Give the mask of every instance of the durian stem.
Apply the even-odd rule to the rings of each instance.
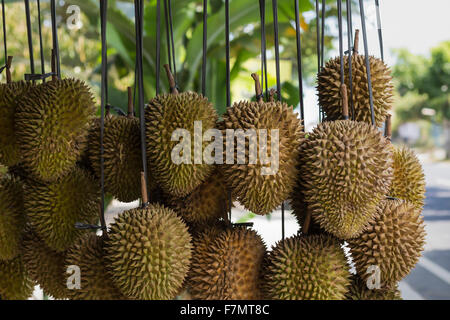
[[[11,83],[12,81],[11,71],[10,70],[13,58],[13,56],[8,56],[6,67],[6,79],[7,83]]]
[[[347,120],[349,119],[349,115],[348,102],[347,88],[345,84],[341,84],[340,90],[341,94],[342,102],[342,111],[343,117],[346,121]]]
[[[270,102],[274,102],[274,96],[276,92],[277,94],[277,91],[276,90],[272,88],[271,90],[270,88],[269,96],[269,100]]]
[[[357,29],[355,30],[354,45],[353,50],[353,54],[356,55],[359,53],[359,31],[360,33],[359,29]]]
[[[391,140],[392,135],[392,131],[391,114],[388,114],[386,120],[386,122],[385,135],[388,140]]]
[[[52,77],[52,81],[57,81],[56,63],[56,52],[53,48],[51,51],[51,67]]]
[[[141,190],[142,202],[142,206],[145,207],[148,205],[148,197],[147,186],[144,172],[141,172]]]
[[[311,222],[312,212],[307,207],[306,210],[306,216],[301,230],[303,234],[308,234],[309,228]],[[306,205],[305,206],[306,208]]]
[[[165,68],[169,83],[170,89],[172,94],[177,94],[179,93],[176,87],[176,83],[170,69],[170,66],[167,64],[165,64],[164,67]]]
[[[134,116],[134,107],[133,103],[132,88],[130,87],[128,87],[128,118],[133,118]]]
[[[254,79],[255,83],[255,87],[256,99],[258,103],[263,103],[263,96],[261,87],[259,79],[259,77],[256,73],[252,73],[251,76]]]

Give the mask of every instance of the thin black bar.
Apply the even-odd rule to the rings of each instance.
[[[38,28],[39,38],[40,52],[41,68],[41,72],[44,76],[45,72],[45,63],[44,56],[43,41],[42,36],[41,17],[41,13],[40,0],[37,0],[38,18]],[[45,78],[44,77],[43,82],[45,82]]]
[[[27,35],[29,51],[30,66],[31,74],[34,74],[35,72],[34,59],[33,48],[32,33],[31,24],[30,9],[29,0],[24,0],[25,7],[26,21],[27,31]]]
[[[340,75],[341,85],[345,83],[344,72],[344,57],[343,40],[343,36],[342,15],[342,5],[341,0],[337,0],[338,20],[339,43],[340,66]]]
[[[56,57],[56,69],[57,77],[61,79],[60,60],[59,45],[57,28],[56,15],[56,4],[55,0],[51,0],[51,6],[52,36],[53,50],[54,50]]]
[[[322,6],[321,11],[322,9],[321,24],[321,67],[325,66],[324,65],[324,51],[325,25],[326,6],[326,0],[323,0],[322,2]]]
[[[318,72],[320,72],[321,62],[320,40],[320,15],[319,0],[316,0],[315,2],[316,4],[316,8],[315,6],[316,12],[316,48],[317,54]]]
[[[207,62],[206,57],[207,59],[207,25],[208,11],[207,13],[208,7],[208,0],[203,0],[203,33],[202,64],[202,78],[201,83],[202,87],[201,91],[204,97],[205,95],[206,97],[206,78]]]
[[[304,121],[305,117],[304,112],[303,87],[302,74],[302,59],[301,44],[300,25],[299,0],[295,0],[295,11],[296,29],[296,33],[297,55],[297,63],[298,73],[299,91],[300,113],[301,120]],[[303,126],[303,131],[305,131],[305,126]]]
[[[229,0],[225,0],[225,26],[226,48],[226,99],[227,107],[231,107],[231,95],[230,74],[230,33]]]
[[[349,81],[349,86],[350,96],[349,98],[351,110],[352,120],[355,120],[355,114],[353,96],[353,86],[352,63],[352,48],[353,44],[352,40],[353,36],[352,17],[351,2],[350,0],[346,0],[347,22],[347,31],[348,43],[348,47]]]
[[[160,37],[161,33],[161,11],[160,0],[157,0],[157,6],[156,11],[157,9],[156,22],[156,95],[159,95],[160,91],[160,67],[161,61],[160,63],[161,39]],[[136,72],[136,67],[135,69],[135,74]],[[136,75],[135,78],[136,80]],[[136,83],[135,86],[136,88]]]
[[[168,56],[168,62],[170,70],[173,70],[171,55],[171,50],[170,31],[169,20],[168,5],[167,0],[164,0],[164,7],[165,19],[166,33],[166,37]]]
[[[4,46],[5,62],[5,66],[6,66],[8,58],[7,41],[6,26],[5,9],[5,5],[4,0],[2,0],[2,18],[3,34],[4,40],[3,38]]]
[[[172,52],[173,70],[173,74],[176,85],[177,87],[178,83],[177,78],[176,61],[175,48],[174,43],[173,24],[172,9],[171,0],[168,0],[169,17],[170,37]]]
[[[366,69],[368,81],[369,101],[371,113],[372,126],[376,126],[374,113],[373,96],[372,86],[370,65],[368,48],[367,37],[366,27],[365,20],[364,5],[363,0],[359,0],[360,7],[361,23],[363,35],[363,38],[365,54]]]
[[[375,0],[376,9],[377,21],[377,25],[379,41],[380,51],[381,56],[381,60],[384,61],[384,51],[383,38],[382,31],[381,18],[380,11],[379,0]]]

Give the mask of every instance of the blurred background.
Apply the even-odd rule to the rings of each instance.
[[[385,62],[391,67],[395,86],[395,100],[393,108],[393,140],[395,144],[405,144],[415,149],[424,167],[427,183],[427,197],[424,212],[428,236],[424,256],[414,270],[400,285],[404,299],[450,299],[450,42],[450,21],[447,16],[450,11],[450,0],[406,0],[386,1],[380,0],[381,18],[383,29]],[[59,0],[57,4],[58,33],[60,46],[62,76],[83,79],[91,85],[99,103],[101,57],[99,4],[97,0]],[[231,47],[231,75],[232,101],[251,98],[254,94],[252,72],[260,73],[260,34],[261,30],[259,0],[230,0]],[[127,100],[126,87],[134,85],[135,53],[134,1],[110,0],[108,14],[109,103],[126,111]],[[181,90],[201,91],[200,73],[202,65],[202,0],[172,0],[173,26],[178,84]],[[207,95],[221,114],[226,109],[225,72],[225,10],[223,0],[210,0],[208,8]],[[317,124],[319,112],[315,89],[315,76],[317,72],[315,0],[300,0],[302,60],[306,126],[309,131]],[[298,92],[294,0],[278,0],[282,93],[284,100],[298,109]],[[23,79],[23,74],[30,72],[24,1],[5,0],[6,34],[9,55],[13,56],[13,80]],[[144,25],[144,61],[145,95],[147,100],[155,96],[156,22],[156,0],[145,1]],[[236,221],[252,221],[270,246],[281,238],[281,216],[279,210],[268,217],[257,217],[237,207],[232,217]],[[327,1],[325,13],[325,61],[338,53],[338,36],[336,0]],[[51,28],[49,0],[40,0],[44,65],[46,72],[50,72]],[[376,19],[375,0],[364,0],[370,54],[380,57]],[[266,26],[269,88],[275,86],[273,23],[271,1],[266,1]],[[36,70],[41,71],[38,29],[37,1],[30,0],[33,47]],[[161,38],[161,62],[168,63],[164,16],[162,11]],[[299,228],[287,209],[286,216],[286,236],[294,234]],[[137,204],[122,204],[112,200],[109,210],[110,216]],[[353,1],[353,28],[360,28],[359,1]],[[164,73],[161,73],[161,91],[168,91],[168,86]],[[5,74],[1,73],[0,81],[5,81]]]

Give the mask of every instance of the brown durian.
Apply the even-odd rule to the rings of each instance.
[[[255,135],[253,139],[249,137],[245,144],[245,150],[242,150],[243,159],[239,159],[239,149],[234,143],[232,147],[233,160],[232,164],[228,164],[227,149],[231,148],[228,143],[224,143],[224,160],[225,164],[221,166],[227,185],[240,203],[247,209],[256,214],[263,215],[270,213],[289,197],[293,189],[297,172],[299,149],[304,139],[301,121],[293,111],[293,107],[278,101],[263,102],[262,97],[256,102],[242,101],[227,109],[221,125],[223,136],[227,135],[228,130],[235,132],[243,131],[251,136],[252,131]],[[255,80],[257,96],[261,97],[258,75],[252,74]],[[264,136],[264,131],[259,130],[266,130],[267,137],[266,141],[257,135]],[[273,133],[275,137],[278,132],[278,143],[271,139]],[[268,152],[263,156],[269,159],[262,159],[260,154],[264,153],[264,147]],[[264,160],[268,160],[269,164],[264,164]],[[239,139],[233,138],[233,143]],[[275,160],[270,159],[275,154]]]
[[[326,235],[309,235],[307,236],[295,236],[278,242],[273,248],[265,262],[264,273],[264,290],[266,298],[280,300],[341,300],[345,298],[350,282],[349,268],[345,254],[338,240],[332,236]]]
[[[25,184],[24,201],[24,207],[29,222],[38,235],[43,239],[48,246],[57,251],[65,251],[74,243],[76,239],[83,235],[87,231],[74,228],[76,222],[92,224],[96,223],[98,219],[99,201],[99,187],[96,181],[90,174],[79,168],[75,168],[72,172],[53,183],[41,183],[29,181]]]
[[[20,253],[20,248],[22,233],[25,226],[25,215],[23,205],[23,186],[20,180],[14,177],[7,175],[2,176],[4,177],[0,177],[0,260],[9,260],[17,257]]]
[[[34,287],[34,283],[28,276],[23,263],[21,255],[11,260],[5,261],[0,260],[0,295],[1,299],[8,300],[26,300],[32,295]]]
[[[20,146],[24,167],[38,180],[49,182],[54,181],[71,171],[74,167],[82,152],[87,146],[87,137],[89,124],[95,113],[95,107],[92,94],[88,86],[83,81],[72,79],[64,79],[47,82],[33,87],[20,99],[16,109],[15,126],[17,137],[17,141]]]
[[[425,240],[425,231],[423,218],[420,211],[413,204],[399,200],[383,200],[378,208],[379,213],[378,216],[358,238],[348,240],[348,242],[357,273],[365,282],[372,274],[368,268],[372,266],[378,267],[380,272],[380,282],[382,288],[389,287],[395,284],[402,279],[412,270],[419,259],[424,248]]]
[[[390,196],[405,200],[414,204],[419,209],[423,208],[425,196],[425,176],[421,165],[417,157],[413,151],[406,147],[397,147],[393,146],[393,179],[390,190]]]
[[[145,300],[161,300],[174,299],[181,289],[189,269],[191,257],[191,237],[185,224],[172,210],[158,204],[152,204],[143,209],[134,209],[126,211],[120,214],[110,228],[109,236],[105,244],[106,258],[108,262],[108,271],[115,286],[125,295],[134,299]]]
[[[262,298],[260,287],[261,283],[261,267],[266,251],[266,247],[262,239],[255,231],[246,229],[242,227],[238,227],[222,232],[209,232],[204,234],[196,244],[196,250],[189,278],[190,292],[193,299],[210,300],[256,300]]]
[[[377,215],[376,208],[380,201],[385,198],[388,193],[392,177],[392,164],[391,151],[386,140],[376,128],[365,123],[346,120],[338,120],[331,122],[324,122],[318,125],[309,136],[303,148],[302,160],[304,164],[302,174],[305,199],[312,214],[313,219],[326,231],[342,239],[349,239],[359,235]]]
[[[178,93],[167,65],[167,74],[171,80],[172,93],[159,95],[151,100],[145,110],[147,156],[153,175],[157,182],[165,192],[177,197],[184,197],[190,193],[208,178],[213,171],[213,165],[203,162],[203,150],[211,143],[203,140],[203,132],[214,128],[217,120],[217,113],[207,98],[193,92]],[[191,141],[172,141],[172,136],[176,130],[188,130]],[[196,147],[194,141],[201,141],[201,163],[197,165],[194,151]],[[195,129],[195,122],[200,122],[202,127],[202,133]],[[189,154],[177,148],[185,144],[189,150]],[[179,156],[181,163],[174,163],[173,155]]]
[[[65,261],[67,266],[75,265],[79,267],[81,278],[80,289],[69,290],[70,299],[79,300],[122,300],[126,299],[113,284],[111,279],[106,271],[108,266],[105,256],[104,242],[103,238],[91,233],[81,238],[68,250]]]
[[[66,253],[64,252],[57,252],[48,247],[37,235],[37,234],[28,227],[25,230],[23,240],[23,261],[29,276],[33,281],[37,282],[46,295],[51,296],[56,299],[67,299],[70,293],[67,287],[65,259]]]
[[[326,120],[330,121],[342,119],[341,85],[340,58],[337,57],[327,62],[318,74],[318,84],[317,88],[319,100],[319,104],[322,108],[326,115]],[[357,54],[352,56],[352,85],[353,97],[350,93],[349,71],[349,59],[346,55],[344,58],[345,82],[349,99],[353,102],[355,120],[372,124],[372,120],[368,90],[368,84],[365,57]],[[391,74],[390,70],[384,62],[380,59],[370,56],[369,58],[373,97],[374,114],[376,127],[380,127],[383,124],[392,106],[393,98],[393,87]]]
[[[346,296],[348,300],[402,300],[400,291],[397,284],[391,288],[369,289],[366,283],[362,281],[360,277],[356,275],[352,275],[351,280],[351,285],[348,292]]]

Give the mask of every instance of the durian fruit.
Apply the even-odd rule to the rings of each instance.
[[[22,232],[25,225],[25,216],[23,206],[23,186],[19,179],[6,175],[0,178],[0,260],[9,260],[18,256],[20,252],[20,248]]]
[[[278,300],[340,300],[344,299],[350,284],[350,274],[346,256],[338,240],[331,235],[310,235],[306,236],[294,236],[278,242],[273,248],[265,262],[264,273],[264,290],[266,298]]]
[[[110,228],[109,236],[105,243],[106,256],[108,263],[109,273],[114,284],[123,294],[133,299],[146,300],[161,300],[174,299],[181,289],[189,269],[191,257],[191,237],[185,224],[172,210],[158,204],[152,204],[142,209],[134,209],[126,211],[120,214]]]
[[[58,179],[55,183],[46,183],[48,184],[29,181],[25,186],[24,199],[24,206],[29,222],[33,228],[49,247],[58,251],[64,251],[70,247],[75,241],[78,238],[87,231],[74,228],[77,222],[92,224],[96,223],[98,219],[99,189],[96,181],[90,174],[79,168],[76,168],[67,175]]]
[[[51,296],[56,299],[67,299],[70,293],[67,287],[65,259],[66,252],[58,252],[49,248],[29,226],[25,230],[23,240],[23,261],[29,277],[39,285],[46,295]]]
[[[388,193],[392,177],[392,164],[391,151],[386,140],[377,129],[366,123],[347,120],[339,120],[331,122],[324,122],[318,125],[309,136],[305,143],[302,156],[304,162],[302,174],[303,178],[304,196],[315,222],[328,232],[342,239],[348,239],[358,236],[376,216],[377,212],[376,208],[380,201],[385,198]]]
[[[18,164],[21,159],[20,147],[17,140],[16,131],[14,125],[15,120],[16,108],[18,102],[24,94],[26,94],[32,86],[31,82],[20,81],[18,82],[12,82],[4,84],[0,84],[0,163],[1,163],[7,166],[13,166]]]
[[[81,288],[69,290],[70,299],[81,300],[122,300],[126,299],[113,284],[107,272],[107,263],[105,257],[104,242],[103,238],[92,233],[81,238],[68,250],[65,261],[67,266],[74,265],[80,267],[81,282],[80,284]]]
[[[93,97],[89,88],[84,82],[74,79],[66,79],[52,81],[33,87],[19,101],[16,110],[15,126],[18,144],[20,145],[24,164],[26,168],[36,179],[48,182],[54,181],[71,171],[74,167],[82,152],[87,146],[87,136],[89,123],[95,112],[95,107]]]
[[[255,231],[240,227],[236,227],[222,232],[215,230],[206,233],[196,242],[195,253],[189,279],[189,289],[193,299],[210,300],[256,300],[262,298],[261,287],[261,266],[266,253],[266,247],[262,239]]]
[[[419,259],[424,248],[425,240],[425,235],[424,222],[420,211],[413,204],[399,200],[383,200],[378,208],[379,213],[377,219],[372,222],[366,231],[365,231],[357,238],[348,240],[348,242],[357,273],[361,277],[364,282],[373,276],[373,272],[369,269],[372,265],[380,269],[380,281],[381,287],[389,287],[395,284],[403,278],[412,270]]]
[[[177,197],[184,197],[190,193],[209,177],[213,170],[213,165],[203,162],[203,150],[211,143],[203,140],[203,132],[214,128],[217,120],[217,114],[213,106],[206,97],[193,92],[178,93],[168,66],[165,65],[169,77],[172,93],[159,95],[151,100],[145,110],[147,156],[154,178],[165,192]],[[172,136],[181,130],[183,130],[180,140],[172,141]],[[196,123],[201,125],[201,130],[195,130]],[[196,157],[195,150],[201,147],[198,154],[201,158]],[[196,146],[195,141],[201,142]],[[189,133],[188,137],[183,135]]]
[[[341,81],[340,66],[340,58],[337,57],[327,62],[318,74],[318,84],[317,89],[318,93],[319,103],[326,115],[326,120],[330,121],[342,119]],[[368,81],[366,67],[365,56],[354,54],[352,57],[352,73],[353,97],[350,93],[349,71],[349,60],[348,56],[344,56],[345,82],[347,89],[347,95],[353,102],[355,114],[355,120],[371,124],[372,122],[368,90]],[[380,127],[384,122],[393,102],[393,87],[391,74],[390,70],[384,62],[380,59],[370,56],[369,59],[372,85],[374,113],[376,126]],[[355,37],[355,48],[357,45],[357,37]]]
[[[0,295],[2,299],[7,300],[25,300],[29,298],[33,293],[34,285],[33,281],[29,278],[25,269],[21,256],[17,256],[17,257],[11,260],[5,261],[0,260]]]
[[[130,202],[140,198],[140,173],[142,170],[141,149],[140,128],[139,119],[133,116],[133,109],[131,103],[131,108],[127,117],[106,114],[105,121],[103,142],[104,150],[104,161],[105,191],[111,194],[120,201],[125,202]],[[101,166],[100,139],[100,121],[96,121],[89,135],[89,157],[90,163],[94,170],[96,176],[100,177]]]
[[[391,288],[370,289],[365,282],[361,280],[359,276],[355,275],[352,275],[351,280],[351,285],[348,292],[346,296],[348,300],[402,300],[400,291],[397,284]]]
[[[257,102],[242,101],[227,109],[223,117],[222,132],[225,138],[228,132],[237,132],[241,131],[245,134],[254,134],[255,139],[250,138],[246,139],[245,148],[241,153],[245,153],[245,161],[240,161],[238,139],[234,138],[233,160],[232,165],[227,162],[227,149],[231,148],[224,137],[224,164],[222,168],[227,185],[231,190],[234,197],[247,209],[256,214],[263,215],[270,213],[289,197],[293,189],[297,172],[299,149],[304,139],[301,121],[293,110],[293,107],[278,101],[264,102],[261,96],[261,90],[257,74],[251,74],[255,81],[257,94],[259,98]],[[264,141],[265,132],[268,138]],[[267,148],[267,154],[263,149]],[[276,137],[278,133],[278,143]]]
[[[178,198],[168,195],[169,200],[168,202],[169,206],[189,224],[207,224],[218,220],[219,219],[227,219],[227,214],[230,203],[223,177],[220,171],[215,171],[208,180],[200,185],[189,195],[183,198]]]
[[[403,147],[397,147],[393,146],[393,179],[389,194],[390,196],[405,200],[414,204],[419,209],[423,208],[425,196],[425,176],[421,165],[417,157],[414,152],[405,146]]]

